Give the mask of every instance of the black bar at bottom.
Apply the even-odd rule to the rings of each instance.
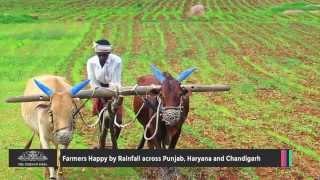
[[[273,167],[281,167],[281,150],[277,149],[190,149],[168,150],[134,150],[130,149],[112,150],[99,150],[69,149],[67,150],[61,150],[60,162],[62,167],[198,167]]]

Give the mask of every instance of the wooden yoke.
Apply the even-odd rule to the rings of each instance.
[[[118,94],[122,96],[144,95],[149,92],[153,90],[159,90],[161,86],[159,85],[152,85],[150,86],[138,86],[122,87],[117,90],[118,89],[112,88],[99,88],[95,90],[84,90],[80,91],[77,95],[74,96],[74,98],[87,99],[91,98],[110,97],[115,96]],[[227,85],[206,85],[191,84],[187,85],[183,85],[181,86],[192,91],[193,92],[210,92],[229,91],[231,86]],[[49,101],[49,97],[45,95],[39,94],[38,95],[22,96],[10,97],[5,101],[8,103],[29,102],[38,101]]]

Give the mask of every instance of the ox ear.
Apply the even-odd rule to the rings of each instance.
[[[48,96],[50,97],[53,93],[53,90],[52,90],[47,86],[43,83],[35,79],[33,79],[34,82],[39,89]]]
[[[155,78],[161,82],[162,83],[163,82],[165,78],[161,70],[156,67],[156,66],[152,64],[151,67],[152,72]]]
[[[193,72],[194,71],[198,68],[193,67],[191,68],[190,68],[180,73],[176,79],[177,81],[181,82],[190,76]]]
[[[74,96],[75,95],[82,89],[91,81],[89,80],[85,80],[73,86],[70,90],[70,94]]]

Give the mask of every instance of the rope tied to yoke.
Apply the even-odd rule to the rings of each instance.
[[[82,104],[77,110],[74,115],[76,115],[78,112],[80,116],[80,118],[87,128],[91,128],[95,126],[95,123],[94,123],[90,125],[87,124],[84,120],[82,112],[80,111],[85,105],[88,101],[94,97],[96,90],[97,89],[99,88],[97,87],[93,89],[92,93],[90,98],[86,99],[84,103],[82,103]]]
[[[136,118],[137,120],[137,116],[139,115],[145,104],[146,103],[143,103],[136,115],[134,119],[125,124],[119,124],[117,121],[117,117],[116,112],[114,112],[115,114],[114,119],[114,123],[117,127],[122,128],[126,127],[133,123]],[[107,106],[105,106],[100,112],[98,116],[98,119],[94,123],[90,125],[90,128],[95,127],[98,123],[101,117],[105,112],[107,110]],[[118,87],[116,87],[115,95],[117,100],[118,99],[120,95],[120,92]],[[139,94],[136,91],[137,83],[133,88],[133,90],[136,94],[137,95]],[[104,122],[104,117],[103,120]],[[103,121],[102,124],[104,123]]]
[[[159,118],[161,103],[162,105],[161,99],[158,95],[157,97],[158,105],[156,113],[154,114],[153,115],[150,119],[147,125],[146,126],[144,133],[144,139],[146,140],[150,140],[154,138],[157,133],[158,129],[158,126]],[[151,123],[155,116],[156,118],[156,125],[155,130],[152,136],[151,137],[147,137],[147,133],[148,129],[151,125]]]
[[[114,123],[117,127],[122,128],[123,128],[130,125],[134,122],[134,119],[135,121],[143,108],[145,104],[144,100],[143,103],[141,106],[133,119],[127,123],[122,125],[123,124],[118,124],[117,120],[116,122],[117,118],[117,115],[115,115],[114,119]],[[136,90],[137,85],[138,86],[137,83],[132,89],[135,93],[137,96],[138,94]]]

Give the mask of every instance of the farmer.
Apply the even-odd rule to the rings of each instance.
[[[96,55],[90,58],[87,62],[87,75],[90,80],[90,84],[91,88],[112,87],[121,87],[122,61],[120,57],[112,53],[112,47],[109,41],[105,39],[102,39],[94,42],[93,46]],[[110,98],[93,98],[93,105],[92,114],[97,115],[103,108],[107,100],[110,100]],[[117,115],[122,116],[122,106],[117,110]],[[122,103],[122,96],[120,101]]]

